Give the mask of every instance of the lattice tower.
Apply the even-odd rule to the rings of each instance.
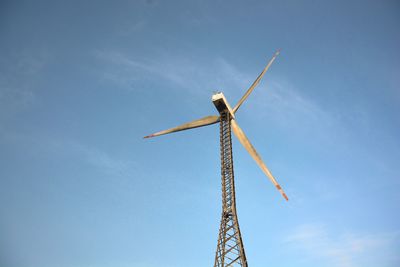
[[[235,189],[234,178],[232,151],[231,128],[231,118],[228,111],[220,114],[221,115],[220,124],[220,138],[221,160],[221,172],[222,194],[222,215],[219,232],[217,249],[215,259],[214,267],[242,266],[247,267],[247,263],[239,226],[236,209]]]

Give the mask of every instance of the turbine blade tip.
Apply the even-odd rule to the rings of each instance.
[[[145,136],[142,138],[146,139],[149,138],[154,137],[154,134],[152,134],[150,135]]]
[[[289,200],[286,194],[284,193],[283,195],[287,202]]]
[[[288,198],[286,194],[283,190],[279,184],[276,184],[276,188],[279,190],[282,195],[286,200],[287,202],[288,200]]]

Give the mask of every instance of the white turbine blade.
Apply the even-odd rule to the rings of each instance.
[[[144,137],[145,138],[155,137],[158,136],[171,133],[185,130],[200,127],[205,126],[219,122],[220,118],[219,116],[208,116],[203,118],[186,123],[176,127],[161,131]]]
[[[262,170],[264,173],[271,181],[279,191],[286,200],[288,200],[288,198],[283,190],[276,180],[263,161],[242,130],[238,125],[234,119],[231,120],[231,125],[234,133],[241,143],[256,162]]]
[[[247,98],[258,84],[266,72],[272,64],[281,51],[279,50],[277,51],[276,51],[272,58],[267,65],[260,74],[250,87],[239,101],[235,107],[234,106],[233,112],[235,113],[239,108],[242,104]]]

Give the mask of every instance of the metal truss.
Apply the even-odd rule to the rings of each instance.
[[[222,196],[222,215],[219,232],[217,249],[215,259],[214,267],[242,266],[247,267],[247,262],[240,232],[236,209],[235,191],[233,165],[231,131],[231,118],[230,113],[228,111],[220,113],[220,138],[221,160]]]

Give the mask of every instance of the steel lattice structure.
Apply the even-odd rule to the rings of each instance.
[[[217,249],[215,259],[214,267],[233,266],[240,266],[247,267],[247,263],[243,244],[240,231],[236,209],[236,203],[234,177],[233,166],[230,112],[222,112],[220,118],[220,139],[221,161],[221,173],[222,195],[222,213],[219,231]]]
[[[179,126],[152,134],[145,137],[146,138],[158,136],[179,131],[200,127],[220,122],[220,140],[221,162],[222,205],[222,212],[215,258],[214,267],[240,266],[244,267],[248,266],[239,226],[236,208],[235,187],[233,165],[231,132],[233,131],[240,142],[256,162],[264,173],[271,181],[280,192],[285,199],[288,200],[286,195],[242,130],[236,122],[235,114],[239,108],[258,84],[279,53],[279,51],[277,51],[264,69],[239,101],[236,106],[232,109],[222,93],[217,93],[212,96],[212,101],[219,112],[219,116],[209,116],[183,124]]]

